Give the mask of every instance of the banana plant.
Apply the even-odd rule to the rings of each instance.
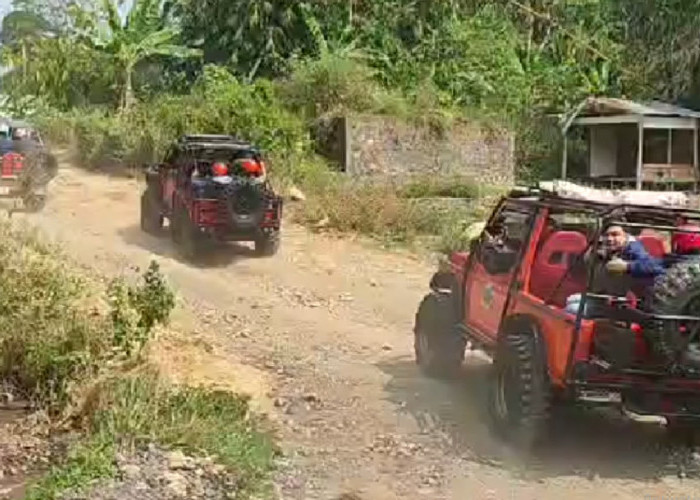
[[[120,101],[120,109],[125,110],[131,107],[135,100],[132,81],[134,69],[138,63],[153,56],[162,56],[170,58],[185,58],[200,57],[201,50],[177,44],[180,34],[180,30],[172,26],[164,26],[162,12],[163,8],[162,0],[135,0],[125,19],[120,16],[116,0],[102,0],[101,20],[93,24],[90,39],[93,47],[110,55],[122,75],[122,85]]]

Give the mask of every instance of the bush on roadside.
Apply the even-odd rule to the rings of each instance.
[[[0,381],[19,396],[26,397],[63,423],[72,422],[84,431],[84,437],[71,445],[68,454],[27,494],[30,500],[54,500],[65,490],[87,487],[95,480],[115,474],[115,452],[152,442],[165,446],[184,448],[194,454],[207,454],[236,472],[240,491],[251,491],[263,485],[272,460],[273,446],[269,438],[258,430],[256,418],[249,414],[247,397],[201,388],[178,387],[161,380],[139,354],[152,335],[156,326],[167,322],[174,305],[174,297],[156,263],[152,263],[137,283],[129,284],[121,279],[112,281],[106,286],[78,270],[58,248],[45,243],[33,233],[0,221]]]
[[[0,225],[0,379],[9,384],[17,391],[52,410],[59,411],[68,400],[70,387],[94,376],[105,363],[132,353],[126,346],[134,342],[143,343],[148,339],[157,323],[166,321],[174,303],[160,276],[157,264],[153,263],[140,284],[125,288],[130,301],[106,303],[101,293],[99,285],[73,269],[58,249],[41,241],[36,235],[16,228],[3,221]],[[132,317],[136,320],[128,325],[120,323],[121,317]]]

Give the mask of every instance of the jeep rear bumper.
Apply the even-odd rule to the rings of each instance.
[[[2,176],[0,179],[0,198],[14,198],[22,196],[24,194],[24,190],[16,176]]]
[[[204,227],[200,228],[200,233],[216,240],[225,242],[244,241],[254,241],[266,234],[271,234],[279,231],[279,225],[276,227],[267,227],[243,228],[213,227]]]

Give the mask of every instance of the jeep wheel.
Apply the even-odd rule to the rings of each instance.
[[[32,213],[35,213],[40,211],[45,207],[46,203],[46,196],[32,193],[28,193],[23,199],[23,205],[26,210]]]
[[[653,312],[657,314],[670,315],[693,315],[700,305],[700,258],[693,256],[674,265],[663,275],[658,278],[654,285]],[[645,329],[645,333],[654,351],[662,363],[671,366],[678,363],[695,367],[700,367],[700,355],[697,323],[676,321],[660,321],[654,323],[651,328]]]
[[[526,449],[533,447],[543,438],[549,418],[551,388],[545,366],[545,360],[541,359],[536,349],[535,339],[532,335],[516,333],[505,335],[499,342],[494,361],[489,393],[489,408],[495,429],[500,435],[517,446]]]
[[[189,261],[195,261],[201,254],[204,244],[202,236],[198,231],[196,226],[192,222],[187,211],[183,208],[179,206],[174,217],[174,225],[172,229],[172,235],[173,239],[177,244],[182,256]]]
[[[272,256],[276,254],[279,249],[280,243],[280,235],[278,230],[271,233],[264,233],[256,239],[254,243],[255,247],[255,254],[258,256]]]
[[[416,313],[414,331],[414,345],[416,362],[424,373],[429,376],[439,378],[452,378],[458,374],[463,363],[466,345],[466,340],[454,329],[456,322],[455,309],[452,303],[452,295],[446,294],[430,293],[424,297]]]
[[[152,195],[148,189],[141,195],[140,227],[143,231],[150,234],[157,234],[163,229],[163,217],[159,212],[155,203]]]

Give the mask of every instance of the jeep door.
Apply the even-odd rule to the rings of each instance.
[[[519,268],[523,253],[528,244],[529,236],[536,212],[536,205],[507,200],[497,208],[478,241],[472,246],[472,255],[465,286],[464,305],[466,327],[479,338],[488,343],[492,343],[496,338],[504,310],[506,306],[510,288]]]

